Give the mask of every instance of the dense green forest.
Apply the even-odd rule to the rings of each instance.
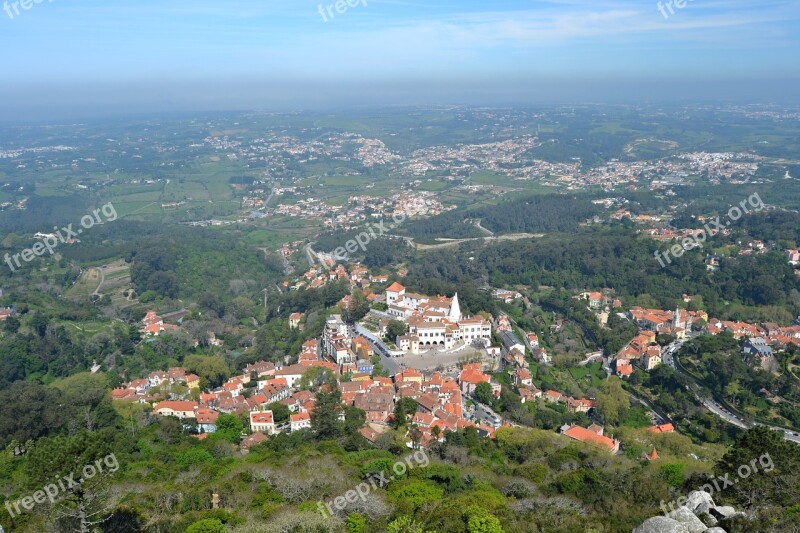
[[[467,224],[464,220],[480,220],[481,226],[495,233],[519,233],[568,232],[577,228],[579,224],[588,220],[600,213],[600,209],[592,203],[587,195],[540,195],[506,201],[496,205],[490,205],[467,209],[450,211],[425,220],[414,221],[404,226],[405,232],[412,237],[421,238],[439,237],[460,238],[486,236],[472,224]]]
[[[499,243],[483,247],[465,244],[456,251],[432,251],[410,260],[409,278],[426,287],[440,283],[503,286],[527,285],[536,288],[542,286],[557,287],[575,291],[611,287],[629,304],[637,301],[668,309],[676,307],[680,295],[687,293],[701,296],[704,308],[712,316],[741,319],[791,321],[800,311],[800,277],[796,276],[780,250],[765,254],[724,258],[718,271],[709,273],[703,261],[705,254],[702,250],[689,251],[663,269],[654,256],[654,252],[661,249],[656,242],[639,238],[623,224],[609,230],[586,230],[567,235],[561,234],[535,239]],[[751,217],[755,233],[760,226],[762,217],[774,216],[766,214]],[[777,215],[800,222],[798,215],[788,214]]]

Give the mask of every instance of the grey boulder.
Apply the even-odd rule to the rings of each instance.
[[[688,495],[687,500],[684,506],[694,513],[699,513],[708,512],[710,508],[715,507],[715,504],[710,494],[704,491],[693,491]]]
[[[635,533],[689,533],[689,529],[683,524],[673,519],[661,516],[648,519],[641,525],[632,532]]]
[[[667,516],[684,525],[690,533],[703,533],[708,528],[688,507],[681,507],[669,513]]]
[[[720,507],[711,507],[711,514],[719,518],[727,518],[736,514],[736,509],[728,505],[724,505]]]

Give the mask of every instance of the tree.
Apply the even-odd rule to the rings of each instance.
[[[93,406],[99,404],[106,395],[108,388],[108,383],[106,377],[101,374],[94,374],[90,372],[82,372],[60,380],[55,381],[52,386],[62,391],[67,401],[74,405],[82,406],[89,405]]]
[[[412,444],[412,449],[418,449],[423,435],[421,430],[416,424],[412,424],[409,429],[408,434]]]
[[[629,397],[622,386],[622,381],[618,378],[612,377],[603,382],[601,387],[601,391],[597,396],[596,404],[598,412],[606,423],[614,425],[618,424],[622,419],[625,413],[630,407],[630,402]]]
[[[502,533],[504,531],[498,518],[493,515],[481,507],[477,506],[470,506],[465,513],[465,517],[467,522],[467,529],[468,533]]]
[[[349,303],[342,313],[342,317],[345,322],[352,324],[363,318],[370,311],[370,303],[361,291],[356,291],[351,294],[351,298]]]
[[[437,503],[443,496],[445,490],[436,485],[429,482],[414,478],[396,481],[389,486],[389,492],[398,503],[401,509],[407,509],[408,511],[415,512],[423,506]]]
[[[492,405],[494,401],[494,397],[491,384],[487,382],[482,382],[477,384],[474,393],[476,399],[481,403],[487,405]]]
[[[44,337],[48,327],[49,321],[47,317],[43,314],[41,312],[37,312],[29,319],[28,324],[31,329],[40,337]]]
[[[315,392],[326,386],[335,386],[337,382],[335,374],[328,368],[320,366],[312,366],[303,373],[299,382],[299,387],[304,390],[308,390]]]
[[[215,292],[204,292],[198,300],[198,303],[201,307],[213,312],[218,317],[222,316],[225,308],[222,301]]]
[[[391,320],[388,324],[386,328],[386,337],[393,341],[399,336],[406,335],[407,331],[407,326],[404,322],[396,320]]]
[[[339,415],[342,410],[341,397],[341,393],[338,387],[333,386],[319,391],[316,396],[317,402],[310,416],[311,427],[315,435],[320,439],[328,439],[338,437],[342,431],[342,425],[339,419]]]
[[[418,403],[415,399],[408,397],[403,397],[395,404],[394,413],[394,419],[393,423],[395,427],[399,427],[405,425],[416,412],[418,408]]]
[[[192,372],[207,380],[210,386],[215,387],[221,385],[230,374],[230,369],[222,357],[195,355],[189,355],[184,360],[184,366],[187,372]]]
[[[71,418],[71,409],[67,407],[64,395],[60,390],[44,386],[38,383],[25,381],[16,381],[7,388],[0,391],[0,447],[4,447],[12,438],[22,443],[30,439],[36,439],[59,431],[67,420]]]
[[[20,321],[16,317],[12,315],[7,318],[4,325],[6,331],[10,333],[16,333],[19,329],[20,325]]]
[[[367,516],[359,513],[352,513],[348,515],[346,523],[348,533],[365,533],[367,530]]]
[[[742,393],[742,389],[740,385],[739,380],[733,380],[724,387],[723,391],[724,397],[734,405],[738,404],[737,398],[740,393]]]
[[[142,530],[142,519],[137,510],[125,507],[120,507],[114,511],[112,515],[102,524],[102,529],[103,533],[140,533]]]
[[[119,470],[120,465],[109,444],[113,439],[113,432],[109,429],[100,434],[83,431],[73,436],[63,436],[41,439],[28,453],[28,458],[25,469],[30,482],[34,487],[55,486],[53,479],[78,479],[78,483],[69,483],[62,492],[63,496],[57,507],[59,514],[77,523],[76,532],[88,533],[107,520],[113,514],[109,502],[108,487],[111,475]]]
[[[278,402],[275,402],[267,405],[267,410],[271,410],[273,414],[273,419],[276,424],[282,424],[290,419],[291,412],[289,408],[283,404]]]
[[[194,523],[186,529],[186,533],[224,533],[228,532],[228,528],[218,519],[204,519]]]
[[[387,533],[426,533],[423,526],[413,520],[410,516],[405,515],[399,517],[391,522],[387,526]]]
[[[249,298],[242,296],[236,296],[228,306],[228,313],[235,317],[238,320],[253,316],[255,305]]]
[[[345,416],[345,423],[344,425],[345,433],[349,435],[356,434],[364,425],[366,421],[366,413],[361,409],[351,406],[347,406],[344,408]]]
[[[715,473],[720,480],[725,476],[736,483],[726,488],[724,495],[740,506],[750,509],[768,502],[774,505],[781,505],[787,508],[797,504],[800,499],[800,454],[798,445],[784,439],[783,433],[763,426],[758,426],[742,434],[735,444],[715,466]]]
[[[240,441],[243,428],[243,422],[239,417],[229,414],[220,414],[216,422],[217,431],[214,433],[234,444],[236,444]]]
[[[685,480],[685,472],[686,468],[684,463],[665,463],[660,466],[660,471],[662,476],[670,486],[678,488],[684,484]]]

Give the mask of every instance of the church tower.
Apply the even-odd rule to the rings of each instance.
[[[686,329],[686,325],[681,316],[681,310],[679,306],[677,306],[673,316],[673,326],[672,324],[673,333],[678,327]]]
[[[453,297],[448,316],[448,319],[455,322],[459,321],[462,317],[457,293],[455,293],[454,297]]]

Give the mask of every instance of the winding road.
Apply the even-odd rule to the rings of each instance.
[[[757,426],[766,425],[758,422],[753,423],[749,423],[727,409],[714,399],[701,397],[695,390],[693,392],[695,396],[710,412],[723,419],[727,422],[742,429],[747,429]],[[696,378],[682,369],[676,362],[674,356],[680,348],[689,339],[682,339],[674,342],[666,347],[664,351],[664,362],[689,379],[693,383],[699,387]],[[784,432],[784,439],[800,444],[800,433],[794,431],[779,427],[767,425],[769,428],[774,430]]]

